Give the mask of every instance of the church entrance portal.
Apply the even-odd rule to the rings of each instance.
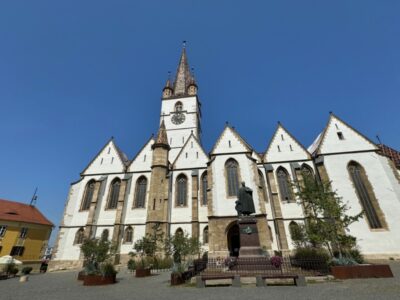
[[[236,224],[232,224],[229,228],[227,232],[228,249],[229,249],[230,256],[234,256],[237,257],[239,256],[240,244],[240,235],[239,226]]]

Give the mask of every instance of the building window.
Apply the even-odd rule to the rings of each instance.
[[[120,191],[121,180],[118,178],[117,178],[112,181],[110,191],[108,204],[107,209],[116,209],[118,204],[118,200]]]
[[[273,236],[271,227],[268,225],[268,231],[271,243],[272,241],[273,243]]]
[[[259,182],[258,183],[259,189],[261,189],[261,192],[263,200],[266,201],[265,190],[266,192],[264,177],[261,171],[258,168],[258,178]]]
[[[366,217],[369,224],[372,229],[376,229],[383,228],[385,224],[384,223],[385,221],[379,217],[379,215],[383,216],[376,198],[373,192],[372,187],[366,175],[365,171],[362,166],[355,162],[350,162],[348,165],[348,170],[352,181],[356,190],[357,195],[359,199]],[[378,214],[379,210],[380,214]]]
[[[7,226],[6,225],[2,225],[1,227],[0,225],[0,237],[4,237],[5,234],[7,230]]]
[[[130,226],[128,226],[125,231],[124,242],[125,243],[132,243],[133,239],[133,228]]]
[[[104,229],[101,235],[101,240],[103,241],[107,241],[109,237],[109,231],[108,229]]]
[[[24,228],[26,227],[22,228],[20,234],[19,238],[26,238],[28,232],[28,228]]]
[[[312,177],[314,176],[313,171],[311,167],[305,164],[304,163],[301,167],[301,172],[303,177],[307,177],[312,176]]]
[[[10,256],[23,256],[24,251],[24,247],[22,246],[15,246],[11,248]]]
[[[86,186],[82,203],[81,208],[81,210],[88,210],[90,207],[92,200],[94,192],[95,186],[95,182],[96,181],[92,180],[88,182]]]
[[[175,232],[176,237],[178,235],[183,236],[184,234],[183,230],[179,227]]]
[[[139,178],[136,183],[135,194],[135,203],[134,207],[137,208],[143,208],[145,207],[145,203],[147,190],[147,178],[143,176],[139,177]]]
[[[183,110],[183,106],[182,102],[178,101],[175,105],[175,111],[178,112],[182,111]]]
[[[291,185],[289,177],[289,175],[285,169],[281,167],[277,169],[277,173],[278,183],[281,199],[281,201],[291,201],[293,197],[292,192]]]
[[[185,175],[182,174],[177,177],[176,192],[176,205],[179,206],[186,206],[187,200],[187,179]]]
[[[84,228],[81,227],[76,233],[75,235],[74,244],[82,244],[83,242],[85,237],[84,232]]]
[[[203,244],[208,244],[209,242],[209,231],[208,226],[206,226],[203,231]]]
[[[337,132],[337,137],[338,135],[339,140],[344,140],[344,136],[342,132]]]
[[[201,189],[202,201],[202,205],[207,205],[207,196],[208,182],[207,171],[203,173],[201,181],[202,185]]]
[[[228,195],[229,197],[233,196],[237,196],[238,192],[239,184],[239,178],[238,169],[239,167],[237,162],[233,159],[228,159],[225,165],[226,171],[227,185]]]

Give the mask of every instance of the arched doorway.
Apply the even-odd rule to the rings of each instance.
[[[240,233],[239,226],[235,223],[230,226],[229,227],[227,231],[227,239],[230,256],[238,257],[239,256],[240,244]]]

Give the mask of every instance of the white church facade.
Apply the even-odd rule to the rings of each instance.
[[[235,207],[239,183],[243,181],[252,189],[261,246],[268,251],[289,251],[293,249],[289,228],[293,224],[304,224],[305,215],[302,204],[295,196],[295,185],[301,181],[302,171],[306,170],[319,178],[331,181],[333,189],[350,205],[352,215],[365,211],[364,218],[350,226],[350,234],[356,236],[362,253],[368,257],[400,257],[400,174],[394,163],[381,150],[378,146],[335,115],[330,114],[327,126],[307,150],[279,123],[265,153],[258,153],[245,141],[233,127],[227,125],[208,154],[201,145],[201,107],[195,80],[190,71],[185,49],[183,49],[174,81],[168,80],[162,94],[160,121],[160,128],[157,136],[149,139],[135,157],[129,160],[111,138],[82,172],[79,180],[71,184],[55,248],[53,262],[54,267],[76,267],[82,263],[80,245],[85,237],[105,237],[117,243],[121,261],[125,260],[132,249],[134,242],[144,236],[156,222],[160,224],[165,232],[172,235],[179,231],[187,232],[191,236],[198,237],[210,256],[228,256],[237,254],[238,241],[237,214]]]

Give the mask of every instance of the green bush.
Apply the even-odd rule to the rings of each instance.
[[[316,248],[309,247],[305,248],[300,248],[296,249],[294,254],[291,260],[291,265],[305,269],[313,270],[317,270],[326,269],[328,265],[328,261],[330,260],[330,255],[325,249],[321,248]]]
[[[31,267],[24,267],[21,271],[22,274],[26,275],[30,274],[30,272],[34,269]]]
[[[136,268],[136,262],[135,260],[131,258],[132,259],[129,259],[127,264],[128,270],[130,270],[132,273]]]
[[[359,249],[356,248],[349,250],[347,254],[352,258],[359,264],[363,264],[365,262],[364,258]]]
[[[117,272],[115,269],[113,264],[109,263],[105,263],[101,265],[100,269],[103,276],[112,276],[118,273]]]

